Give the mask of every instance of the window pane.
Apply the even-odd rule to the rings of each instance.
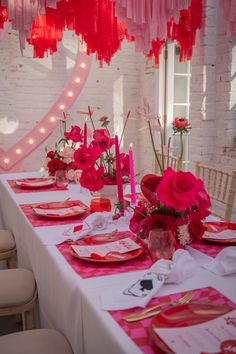
[[[174,103],[188,103],[186,102],[187,98],[187,83],[188,77],[184,76],[175,76],[174,79]]]
[[[173,115],[174,117],[178,117],[187,118],[187,106],[174,106]]]
[[[179,57],[180,49],[177,47],[175,47],[175,55],[174,72],[177,73],[187,73],[188,71],[188,63],[187,61],[183,62],[179,62]]]

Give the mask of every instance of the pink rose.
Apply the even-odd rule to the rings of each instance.
[[[198,194],[202,187],[201,181],[195,177],[192,173],[180,171],[178,172],[173,171],[171,167],[168,167],[165,171],[162,179],[157,188],[157,195],[160,202],[166,206],[174,209],[180,212],[191,206],[198,204],[197,194]]]
[[[62,152],[60,152],[60,156],[64,157],[63,158],[63,161],[68,164],[69,163],[73,161],[74,150],[71,147],[67,146],[67,148],[66,146]]]
[[[74,163],[76,167],[77,168],[82,170],[87,169],[94,165],[96,160],[98,159],[101,153],[100,149],[99,148],[95,146],[91,146],[87,147],[83,145],[74,152]]]
[[[80,178],[80,182],[81,186],[86,188],[90,190],[91,191],[97,191],[101,189],[104,186],[102,178],[104,171],[104,170],[102,166],[100,168],[96,170],[94,167],[92,167],[86,170],[83,170]]]
[[[74,142],[81,142],[83,141],[83,137],[81,133],[81,128],[77,126],[71,126],[71,128],[70,132],[65,132],[64,134],[66,138],[66,139],[71,140]]]

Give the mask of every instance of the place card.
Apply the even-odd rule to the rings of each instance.
[[[196,325],[186,327],[172,328],[154,328],[154,330],[159,337],[173,350],[175,354],[192,353],[190,354],[211,353],[217,353],[221,352],[222,342],[231,341],[236,338],[236,309],[224,315],[212,320]]]
[[[93,253],[103,257],[109,253],[110,252],[126,253],[129,252],[139,249],[141,247],[137,243],[130,238],[126,238],[112,242],[106,243],[99,245],[89,245],[83,246],[73,245],[71,246],[76,253],[81,257],[85,257],[90,258]]]

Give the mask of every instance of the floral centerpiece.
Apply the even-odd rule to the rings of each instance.
[[[154,259],[163,258],[170,258],[176,248],[182,247],[192,242],[200,242],[205,230],[202,220],[210,214],[209,209],[211,204],[210,199],[204,187],[203,181],[195,177],[191,172],[175,171],[170,167],[164,169],[162,163],[162,159],[157,156],[152,133],[150,119],[148,123],[155,155],[160,166],[161,175],[149,174],[144,176],[141,181],[141,190],[144,197],[134,209],[133,215],[130,221],[130,229],[148,244]],[[181,159],[183,155],[183,134],[188,133],[191,127],[187,119],[183,118],[174,118],[173,125],[174,134],[179,133],[181,142]],[[169,151],[170,139],[166,150],[162,143],[161,151]],[[160,125],[159,117],[154,119],[158,119],[158,125]],[[158,131],[163,135],[163,129]]]
[[[82,145],[74,151],[74,164],[76,168],[82,170],[82,172],[79,180],[81,185],[93,192],[99,191],[106,185],[117,185],[116,162],[116,155],[114,150],[115,138],[111,134],[108,128],[109,124],[109,120],[107,116],[103,116],[99,118],[99,120],[102,128],[96,129],[90,108],[89,107],[88,114],[93,128],[92,139],[88,145]],[[123,182],[128,181],[129,171],[129,156],[124,153],[119,153],[119,157],[121,168]],[[121,142],[129,116],[128,112],[119,143]]]
[[[68,133],[66,130],[66,124],[67,116],[63,111],[63,119],[60,120],[60,125],[62,138],[55,144],[55,149],[47,152],[48,148],[46,148],[47,155],[46,156],[46,168],[51,176],[55,176],[57,170],[64,170],[67,172],[67,176],[70,181],[74,181],[78,182],[81,172],[82,171],[78,170],[74,163],[74,153],[77,146],[83,143],[84,139],[84,135],[82,130],[78,125],[71,126],[71,129]]]

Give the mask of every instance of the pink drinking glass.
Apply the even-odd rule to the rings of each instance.
[[[55,172],[55,179],[56,187],[59,189],[66,189],[69,183],[69,180],[67,176],[67,171],[63,170],[59,170]]]

